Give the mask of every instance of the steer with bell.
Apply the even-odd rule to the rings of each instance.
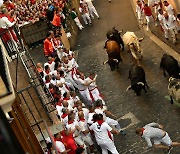
[[[139,96],[141,95],[142,88],[145,92],[146,94],[147,92],[146,88],[149,88],[146,81],[145,77],[145,73],[144,69],[140,66],[133,64],[135,65],[132,65],[129,71],[129,75],[128,79],[129,78],[131,82],[131,85],[125,90],[127,91],[131,89],[134,90],[134,91],[138,97]]]

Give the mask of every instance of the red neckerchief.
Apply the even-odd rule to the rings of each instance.
[[[75,120],[68,120],[68,124],[72,124],[74,121]]]
[[[113,141],[111,134],[111,132],[107,130],[109,138]]]
[[[67,116],[69,115],[67,114],[62,114],[62,116],[61,116],[63,119]]]
[[[79,121],[85,122],[85,119],[83,118],[79,118]]]
[[[103,125],[101,124],[105,121],[103,120],[98,120],[96,121],[99,125]]]
[[[50,80],[46,80],[46,83],[50,83]]]
[[[57,101],[59,102],[55,105],[62,106],[62,102],[61,101]]]
[[[48,61],[49,64],[52,64],[52,61]]]
[[[45,70],[45,73],[48,74],[51,72],[49,70]]]
[[[141,134],[141,138],[143,135],[143,133],[145,129],[143,128],[142,127]]]
[[[63,100],[70,100],[70,98],[63,98]]]
[[[5,17],[7,17],[7,15],[0,13],[0,18]]]

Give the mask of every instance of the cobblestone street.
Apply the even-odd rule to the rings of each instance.
[[[126,120],[131,118],[131,125],[126,130],[128,135],[124,136],[115,136],[115,143],[119,152],[123,154],[135,153],[160,154],[164,151],[158,150],[147,149],[145,141],[142,142],[140,138],[135,135],[135,128],[143,126],[148,123],[153,122],[157,122],[163,125],[165,130],[168,132],[172,140],[176,141],[180,141],[180,137],[179,133],[180,129],[180,109],[174,105],[171,105],[167,99],[164,97],[168,95],[167,85],[168,87],[168,78],[164,77],[162,72],[159,67],[161,58],[165,51],[144,34],[144,32],[138,28],[137,22],[132,8],[130,0],[112,0],[111,4],[104,0],[94,1],[97,10],[100,15],[101,19],[93,19],[93,27],[87,27],[80,33],[78,37],[76,50],[78,51],[78,63],[80,66],[80,70],[84,72],[88,75],[88,72],[94,72],[98,75],[97,80],[100,90],[104,96],[109,110],[118,116],[120,124],[125,127],[128,126],[124,120],[121,120],[123,116]],[[128,72],[130,67],[133,63],[131,58],[127,51],[122,52],[123,63],[119,63],[119,69],[112,72],[108,65],[103,65],[103,62],[108,59],[106,52],[103,48],[106,40],[106,32],[114,26],[119,30],[123,29],[123,34],[127,31],[133,31],[139,37],[144,37],[141,46],[144,52],[144,58],[140,64],[145,69],[147,82],[150,87],[146,95],[143,91],[141,96],[137,97],[133,91],[126,92],[126,88],[130,85],[130,81],[128,79]],[[171,153],[176,154],[180,153],[180,147],[173,149]],[[134,117],[135,121],[132,120]]]

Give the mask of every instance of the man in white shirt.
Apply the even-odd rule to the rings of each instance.
[[[53,57],[48,57],[48,63],[47,61],[44,65],[44,67],[47,65],[49,65],[50,71],[51,72],[55,71],[54,70],[55,63],[52,58]]]
[[[79,126],[81,129],[81,133],[80,133],[82,138],[84,142],[88,144],[90,149],[90,152],[93,153],[94,149],[94,144],[91,138],[91,137],[88,127],[87,120],[85,119],[83,111],[79,111],[81,112],[78,112],[79,122],[78,120]]]
[[[175,11],[171,4],[170,4],[166,1],[163,2],[163,3],[168,14],[169,15],[175,15]]]
[[[97,12],[95,7],[94,6],[92,2],[92,0],[84,0],[84,1],[88,6],[90,15],[92,18],[93,20],[94,18],[93,12],[95,14],[98,19],[100,19],[100,18]]]
[[[119,132],[123,135],[126,135],[125,131],[121,130],[120,123],[119,125],[118,121],[108,117],[106,115],[117,118],[116,116],[106,109],[103,105],[101,100],[97,100],[95,103],[95,108],[94,112],[97,114],[102,114],[103,116],[103,120],[109,124],[110,126],[114,126],[118,132]]]
[[[88,86],[92,83],[96,81],[96,78],[95,78],[91,81],[87,82],[85,79],[85,77],[83,73],[80,73],[79,78],[76,78],[75,81],[78,85],[78,89],[80,94],[81,94],[85,101],[86,100],[89,106],[92,102],[92,98],[91,100],[90,94],[88,88]]]
[[[164,126],[157,124],[159,123],[152,123],[148,124],[141,128],[137,128],[136,130],[136,134],[140,135],[140,136],[146,140],[148,147],[152,147],[153,145],[151,141],[152,139],[154,142],[154,146],[155,148],[164,149],[168,151],[168,154],[169,154],[171,149],[172,149],[172,146],[180,146],[180,143],[176,142],[172,142],[172,141],[169,136],[167,132],[163,130],[162,131],[163,127]]]
[[[165,12],[163,22],[165,29],[164,28],[165,32],[165,36],[168,41],[168,34],[170,33],[173,40],[174,45],[175,44],[177,40],[177,35],[176,37],[177,33],[176,24],[176,19],[174,15],[169,15],[166,13]]]
[[[68,150],[66,150],[64,144],[60,141],[61,139],[61,135],[62,134],[58,133],[53,136],[56,138],[54,138],[57,151],[59,152],[57,153],[66,154],[68,154],[66,153],[70,151],[70,149]]]
[[[92,82],[88,87],[88,89],[90,93],[91,97],[92,95],[93,101],[97,101],[98,99],[102,100],[103,105],[105,105],[105,103],[101,96],[101,95],[97,86],[96,82]],[[90,82],[91,81],[96,77],[98,76],[93,73],[91,73],[89,77],[85,79],[85,81]]]
[[[92,25],[91,20],[89,16],[89,12],[88,9],[87,4],[83,3],[80,3],[79,9],[79,13],[80,12],[83,19],[86,25],[89,25],[87,24]]]
[[[116,148],[114,144],[114,142],[112,138],[112,134],[111,133],[115,134],[119,134],[119,132],[111,128],[107,123],[103,121],[103,115],[101,114],[98,115],[98,120],[89,127],[90,130],[94,132],[95,138],[97,142],[97,144],[101,147],[102,151],[102,154],[108,154],[108,150],[109,151],[113,154],[119,154],[119,153]]]
[[[81,128],[80,127],[77,120],[75,120],[75,115],[72,111],[68,116],[68,123],[66,124],[66,128],[72,132],[73,134],[74,139],[77,144],[82,147],[85,147],[84,141],[82,139],[80,133]]]

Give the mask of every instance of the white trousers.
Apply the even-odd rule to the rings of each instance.
[[[84,28],[80,22],[79,18],[77,16],[74,20],[79,29],[82,30]]]
[[[164,30],[165,36],[167,39],[169,34],[169,32],[173,40],[173,43],[177,42],[176,41],[176,37],[177,31],[176,27],[170,29],[169,30],[165,28]]]
[[[79,92],[84,99],[85,100],[86,100],[89,105],[92,103],[92,100],[90,96],[89,91],[90,90],[86,89],[82,91],[79,91]]]
[[[102,154],[108,154],[108,150],[113,154],[119,154],[119,153],[116,148],[113,141],[109,142],[103,142],[103,141],[98,145],[100,146],[102,150]]]
[[[98,99],[102,100],[103,105],[105,105],[105,103],[101,96],[100,97],[100,93],[98,89],[96,88],[92,90],[90,90],[88,91],[92,94],[94,101],[97,101]]]
[[[89,7],[90,16],[94,19],[94,17],[93,12],[97,17],[98,19],[99,17],[99,16],[94,6],[93,7]]]
[[[82,15],[82,17],[86,25],[88,24],[89,21],[89,24],[91,24],[91,20],[88,13],[86,13]]]
[[[82,136],[83,141],[89,145],[90,145],[90,146],[94,144],[90,136],[91,135],[85,135],[87,136]]]

